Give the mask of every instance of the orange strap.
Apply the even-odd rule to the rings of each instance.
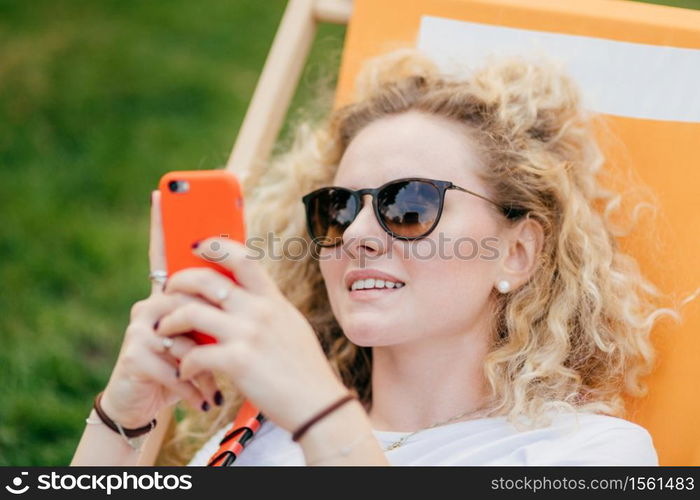
[[[264,418],[258,409],[248,401],[246,400],[240,408],[232,425],[221,441],[218,449],[212,456],[209,461],[208,466],[231,466],[243,450],[245,446],[259,429]]]

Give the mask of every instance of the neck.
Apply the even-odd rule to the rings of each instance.
[[[372,406],[368,413],[374,429],[391,431],[412,432],[449,419],[463,412],[476,410],[483,405],[487,393],[482,364],[488,348],[488,336],[476,330],[471,332],[435,337],[401,345],[372,347]],[[454,421],[467,419],[467,415]]]

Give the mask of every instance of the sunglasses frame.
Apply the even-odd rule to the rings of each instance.
[[[314,237],[310,214],[310,203],[317,194],[333,189],[349,192],[356,201],[357,209],[350,223],[354,222],[357,216],[364,206],[364,196],[369,193],[372,198],[372,204],[375,216],[383,230],[395,238],[408,241],[421,239],[426,237],[433,232],[441,217],[444,205],[445,191],[452,189],[464,192],[480,198],[492,204],[509,218],[511,210],[500,205],[484,196],[462,187],[456,185],[450,181],[415,177],[408,177],[391,180],[376,188],[366,188],[355,190],[338,186],[328,186],[317,189],[303,196],[301,200],[305,206],[307,230],[310,237],[317,245],[328,248],[333,248],[340,244],[342,237],[336,239],[336,243],[328,245],[321,244]],[[439,191],[439,202],[438,211],[434,223],[425,233],[419,236],[406,236],[398,235],[387,227],[380,214],[377,201],[379,192],[391,185],[409,181],[416,181],[432,185]]]

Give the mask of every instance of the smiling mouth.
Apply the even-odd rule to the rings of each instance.
[[[349,292],[386,291],[395,291],[405,287],[405,283],[401,282],[396,282],[380,280],[367,279],[369,280],[359,280],[353,283],[348,290]]]

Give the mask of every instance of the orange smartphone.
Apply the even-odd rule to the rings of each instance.
[[[159,189],[161,196],[161,211],[167,272],[169,276],[182,269],[194,267],[210,267],[236,282],[233,273],[218,264],[226,256],[220,248],[206,248],[204,254],[205,260],[192,252],[192,244],[196,241],[211,237],[229,238],[245,244],[245,229],[242,191],[235,175],[225,170],[203,170],[199,171],[172,171],[162,176],[159,182]],[[194,331],[187,335],[200,344],[215,343],[217,339],[205,333]]]

